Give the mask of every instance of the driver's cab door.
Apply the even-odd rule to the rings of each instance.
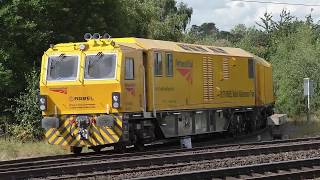
[[[121,65],[122,69],[121,78],[121,95],[121,102],[124,112],[143,112],[145,109],[145,97],[144,92],[145,94],[144,88],[145,72],[143,64],[143,54],[142,50],[136,50],[128,49],[122,52],[122,61]]]

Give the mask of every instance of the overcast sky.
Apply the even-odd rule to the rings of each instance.
[[[305,16],[311,13],[313,17],[315,22],[319,22],[320,18],[320,0],[256,0],[259,1],[277,2],[294,3],[299,3],[311,5],[319,5],[319,6],[304,6],[290,5],[268,4],[255,3],[243,2],[237,2],[229,0],[176,0],[179,2],[185,2],[188,6],[193,8],[193,12],[191,21],[191,25],[193,24],[200,25],[205,22],[214,22],[220,30],[225,30],[229,31],[233,27],[238,24],[244,24],[248,26],[252,26],[255,25],[255,22],[260,22],[260,19],[266,11],[271,13],[276,20],[284,7],[291,12],[291,14],[301,19],[305,19]]]

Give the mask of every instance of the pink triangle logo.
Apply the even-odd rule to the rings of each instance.
[[[193,69],[189,68],[177,68],[177,69],[181,75],[185,77],[188,82],[192,83],[192,71],[191,70]]]

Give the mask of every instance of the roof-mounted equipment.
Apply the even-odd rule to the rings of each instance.
[[[93,35],[92,37],[91,33],[85,33],[84,35],[84,39],[87,41],[91,39],[92,39]]]

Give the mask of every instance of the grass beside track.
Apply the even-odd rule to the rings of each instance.
[[[302,117],[297,120],[289,119],[288,123],[283,127],[284,134],[288,135],[290,139],[291,138],[299,138],[315,136],[319,136],[320,134],[320,119],[313,117],[312,118],[310,122],[307,121],[306,118]]]
[[[60,147],[61,146],[56,146],[47,144],[45,141],[35,142],[20,142],[16,140],[12,139],[0,139],[0,161],[5,160],[9,160],[25,158],[54,155],[65,154],[69,153],[69,151]]]

